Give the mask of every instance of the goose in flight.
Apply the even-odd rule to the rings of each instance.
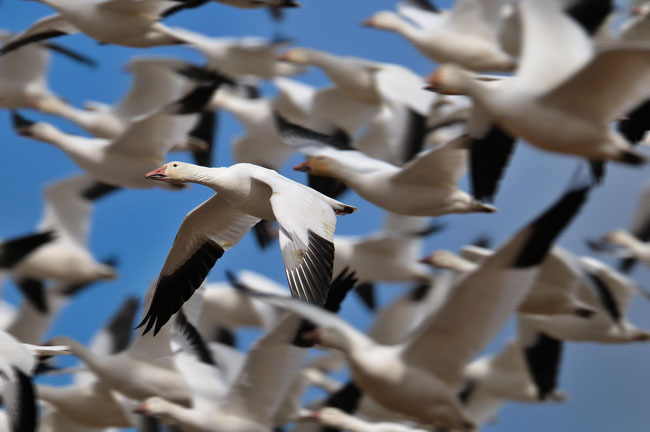
[[[575,185],[548,209],[512,237],[478,268],[452,289],[435,312],[427,319],[403,342],[393,345],[380,345],[339,318],[312,305],[290,299],[266,296],[270,302],[298,314],[313,323],[317,329],[303,336],[323,346],[343,351],[350,368],[354,382],[373,399],[386,408],[428,424],[435,424],[461,431],[473,430],[475,426],[456,395],[462,386],[464,368],[500,330],[527,294],[537,275],[541,264],[556,238],[576,215],[588,196],[589,186]]]
[[[488,138],[492,132],[521,138],[533,145],[549,151],[584,157],[597,162],[612,160],[632,165],[645,163],[645,157],[633,149],[624,136],[609,127],[610,123],[619,118],[650,96],[650,49],[643,45],[626,42],[614,43],[596,49],[586,32],[577,24],[554,2],[540,2],[533,0],[523,0],[520,5],[524,27],[524,42],[521,60],[515,76],[498,81],[482,82],[452,63],[443,65],[427,79],[431,88],[447,93],[469,94],[475,102],[472,116],[478,139],[471,145],[471,152],[481,152],[476,158],[479,163],[493,166],[473,172],[473,183],[495,192],[497,187],[484,186],[496,184],[504,170],[513,145],[492,145],[493,140]],[[602,170],[594,167],[595,177],[602,176]]]
[[[181,162],[171,162],[145,175],[148,179],[165,182],[202,184],[215,190],[216,194],[190,212],[183,221],[159,277],[151,305],[140,326],[145,326],[144,333],[153,328],[155,335],[201,284],[214,264],[226,251],[235,246],[246,233],[262,219],[277,221],[280,227],[279,240],[285,265],[285,269],[292,295],[302,300],[320,304],[324,303],[332,274],[334,255],[333,238],[337,215],[353,213],[356,208],[332,199],[264,167],[243,163],[229,167],[207,168]]]
[[[138,117],[115,139],[88,138],[64,133],[48,123],[41,122],[33,123],[14,112],[14,128],[18,134],[50,143],[60,148],[72,158],[74,162],[99,181],[112,186],[138,188],[150,188],[155,185],[143,179],[143,174],[164,163],[166,155],[177,143],[183,142],[199,120],[203,108],[223,81],[220,76],[211,83],[199,86],[175,102]],[[165,185],[160,186],[178,190],[178,185]]]

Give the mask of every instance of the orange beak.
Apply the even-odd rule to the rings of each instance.
[[[148,412],[147,408],[146,410],[146,406],[144,403],[140,405],[133,409],[133,412],[137,414],[146,415]]]
[[[418,260],[418,262],[423,264],[427,264],[431,265],[432,264],[431,255],[429,255],[427,256],[422,258]]]
[[[162,167],[150,172],[145,175],[145,178],[155,180],[163,180],[167,179],[167,175],[165,174],[166,168],[166,166],[162,166]]]
[[[281,61],[290,62],[289,55],[288,57],[287,52],[284,53],[280,54],[279,54],[275,56],[275,59]]]
[[[429,75],[425,80],[425,81],[428,85],[423,88],[426,90],[437,92],[441,90],[440,85],[441,76],[440,75],[440,69],[439,69]]]
[[[374,23],[372,19],[373,18],[370,18],[363,20],[361,23],[362,26],[367,27],[374,27]]]

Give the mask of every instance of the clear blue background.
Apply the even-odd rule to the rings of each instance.
[[[96,204],[89,244],[96,257],[118,255],[120,277],[116,282],[98,284],[71,303],[50,332],[50,336],[66,334],[86,342],[129,293],[141,294],[157,276],[184,215],[213,193],[204,187],[194,186],[187,191],[133,190],[120,192]],[[644,431],[650,429],[650,347],[646,345],[611,346],[567,343],[560,382],[571,398],[563,404],[539,405],[508,404],[488,430],[499,431]],[[265,11],[240,10],[213,3],[193,11],[183,12],[165,22],[170,25],[182,26],[214,36],[255,35],[272,37],[276,32],[294,38],[296,45],[405,65],[424,76],[436,67],[396,34],[359,27],[359,22],[380,9],[393,9],[394,0],[303,0],[303,8],[288,11],[286,22],[279,26],[271,21]],[[427,241],[425,252],[440,248],[456,250],[480,234],[490,234],[498,244],[552,202],[565,188],[578,160],[569,157],[552,155],[521,144],[513,159],[496,202],[498,214],[449,216],[441,218],[449,229]],[[47,144],[20,138],[13,133],[7,111],[0,111],[0,173],[3,209],[0,213],[0,236],[6,238],[32,231],[40,219],[43,207],[41,192],[44,185],[80,171],[63,152]],[[97,58],[100,67],[93,70],[54,55],[49,79],[52,90],[79,107],[86,99],[110,103],[118,100],[128,88],[130,76],[122,71],[122,66],[133,55],[173,54],[200,63],[202,57],[192,49],[180,47],[137,49],[101,45],[82,35],[59,37],[58,42]],[[604,185],[593,192],[584,210],[560,239],[560,244],[579,254],[588,254],[583,241],[629,223],[641,188],[650,173],[650,168],[635,169],[611,166]],[[261,254],[250,235],[219,261],[207,280],[222,281],[224,269],[252,269],[286,284],[278,245]],[[27,28],[34,20],[53,12],[49,7],[33,2],[6,0],[0,4],[0,27],[15,31]],[[382,212],[349,192],[342,200],[359,207],[359,213],[338,219],[337,234],[360,234],[381,227]],[[229,142],[243,130],[233,117],[224,114],[220,125],[215,166],[231,164]],[[354,298],[349,298],[342,313],[351,321],[364,329],[372,319]],[[631,306],[630,320],[642,326],[650,327],[650,305],[640,297]],[[314,86],[326,85],[327,79],[316,70],[299,78]],[[83,133],[71,124],[30,112],[29,117],[47,119],[69,132]],[[387,285],[381,287],[382,304],[404,288]],[[511,324],[488,350],[497,350],[514,331]],[[649,289],[647,269],[638,268],[633,275],[639,283]],[[21,299],[9,283],[3,294],[15,303]],[[282,173],[303,182],[304,175],[290,170],[290,162]],[[440,6],[448,6],[450,2],[439,1]]]

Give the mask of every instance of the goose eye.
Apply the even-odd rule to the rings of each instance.
[[[173,167],[177,167],[177,164],[173,164]]]

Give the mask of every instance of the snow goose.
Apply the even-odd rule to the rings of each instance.
[[[399,33],[415,46],[422,54],[435,62],[454,63],[469,69],[479,71],[512,71],[516,64],[515,60],[500,47],[498,38],[503,0],[480,1],[476,0],[457,0],[450,12],[429,12],[426,24],[421,18],[415,25],[391,11],[381,11],[361,23],[366,26]]]
[[[301,414],[300,420],[306,421],[311,420],[329,428],[334,428],[351,432],[428,432],[424,429],[411,427],[397,423],[372,423],[355,416],[348,414],[341,410],[333,407],[327,407],[312,411],[308,411]]]
[[[8,53],[28,44],[64,35],[73,34],[81,32],[101,43],[135,47],[148,47],[174,44],[178,42],[157,31],[166,27],[162,24],[157,22],[167,10],[176,6],[177,2],[170,0],[103,0],[91,2],[80,0],[38,0],[59,12],[43,18],[37,21],[24,31],[18,34],[2,47],[0,55]]]
[[[494,212],[496,208],[476,201],[468,194],[458,189],[456,185],[465,171],[466,150],[461,139],[446,144],[438,148],[420,153],[416,158],[401,168],[390,163],[369,157],[358,151],[335,149],[347,147],[345,143],[335,137],[318,133],[289,122],[277,115],[277,123],[280,134],[290,145],[311,156],[307,161],[294,167],[295,170],[307,172],[311,174],[335,178],[344,183],[366,200],[384,209],[401,215],[420,216],[436,216],[451,213]]]
[[[57,146],[72,158],[74,162],[99,181],[112,186],[140,188],[150,188],[156,185],[145,180],[142,175],[163,163],[166,155],[178,142],[183,142],[199,120],[201,111],[221,83],[221,79],[217,78],[212,83],[199,86],[177,101],[139,117],[131,123],[127,129],[115,139],[88,138],[64,133],[47,123],[33,123],[14,113],[14,127],[20,135],[47,142]],[[162,185],[169,188],[178,189],[179,185]]]
[[[193,293],[203,281],[214,264],[225,252],[237,244],[250,228],[261,220],[277,220],[280,226],[279,239],[290,289],[293,295],[303,300],[323,304],[332,274],[334,255],[333,238],[337,215],[352,213],[358,209],[325,196],[307,187],[282,176],[275,171],[250,164],[237,164],[230,167],[206,168],[182,162],[171,162],[145,175],[149,179],[166,182],[197,183],[214,189],[216,194],[189,213],[182,224],[159,277],[151,306],[140,326],[145,326],[145,333],[154,327],[154,335]]]
[[[511,238],[478,268],[453,289],[440,306],[406,341],[396,345],[379,345],[344,321],[311,305],[286,299],[273,298],[268,300],[302,316],[315,324],[316,330],[304,336],[323,346],[341,350],[345,355],[355,383],[374,400],[386,408],[428,423],[465,431],[473,429],[474,425],[458,399],[457,392],[462,384],[462,373],[466,365],[504,325],[526,295],[536,277],[542,262],[555,239],[576,214],[586,199],[589,189],[585,186],[574,186],[552,206]]]
[[[55,346],[43,347],[32,345],[22,344],[7,333],[0,331],[0,378],[2,399],[8,416],[10,431],[15,432],[35,432],[37,425],[37,411],[35,397],[35,393],[31,379],[32,374],[37,365],[36,356],[42,355],[47,356],[69,354],[66,346]]]
[[[126,130],[130,122],[138,116],[159,108],[172,102],[182,97],[188,87],[188,79],[178,72],[188,66],[186,62],[172,58],[158,57],[142,57],[131,59],[123,68],[133,76],[130,88],[123,98],[113,106],[108,106],[94,102],[87,103],[88,109],[82,110],[67,106],[51,108],[48,112],[62,117],[75,123],[96,137],[111,139],[116,138]]]
[[[170,346],[170,325],[161,327],[159,336],[155,338],[150,334],[138,333],[132,341],[128,348],[120,352],[109,355],[99,355],[80,343],[68,337],[56,337],[50,342],[55,343],[66,342],[74,355],[81,359],[88,369],[95,374],[98,380],[98,384],[103,388],[117,391],[131,399],[142,400],[149,397],[163,395],[170,400],[186,405],[189,400],[189,390],[184,380],[175,367]],[[147,304],[151,304],[153,285],[147,293]],[[199,301],[200,296],[196,296],[195,302]]]
[[[82,370],[75,373],[71,384],[64,387],[53,387],[42,384],[38,386],[39,397],[46,402],[50,414],[53,422],[63,422],[86,428],[126,427],[131,425],[121,411],[117,401],[110,390],[89,370]],[[102,329],[96,332],[92,339],[89,350],[98,356],[111,356],[126,349],[129,343],[133,322],[138,306],[138,301],[133,298],[127,298]]]
[[[46,76],[50,58],[49,51],[56,51],[64,53],[71,57],[83,60],[87,63],[92,61],[59,45],[53,44],[36,44],[10,55],[0,57],[0,107],[13,109],[22,108],[30,108],[41,109],[48,106],[65,106],[64,102],[48,89]],[[5,44],[13,35],[7,32],[0,31],[0,43]]]
[[[116,278],[116,272],[111,266],[96,261],[87,248],[87,240],[90,223],[90,214],[92,207],[92,197],[88,200],[83,194],[93,190],[96,183],[93,179],[82,175],[58,181],[45,188],[45,210],[39,226],[39,232],[55,232],[56,239],[41,246],[28,255],[13,268],[12,276],[22,290],[40,311],[48,310],[44,299],[44,280],[52,280],[73,290],[96,280]],[[93,197],[100,198],[101,193]]]
[[[421,78],[405,67],[396,64],[380,63],[360,58],[339,56],[323,51],[305,48],[291,48],[277,58],[299,65],[313,65],[321,68],[334,84],[345,93],[345,95],[362,103],[374,106],[379,106],[387,100],[404,105],[423,115],[427,114],[435,98],[422,91]]]
[[[585,157],[595,161],[612,160],[635,165],[643,163],[646,159],[634,150],[621,134],[609,128],[609,123],[627,112],[648,97],[650,86],[647,80],[647,69],[650,64],[650,51],[644,47],[627,43],[613,44],[594,52],[593,45],[587,34],[552,2],[540,2],[525,0],[521,4],[524,27],[523,55],[515,77],[488,83],[476,81],[466,72],[451,64],[444,65],[428,79],[433,88],[470,95],[475,103],[474,120],[484,125],[484,131],[490,131],[490,123],[494,123],[511,135],[522,138],[531,144],[546,150]],[[501,173],[512,146],[492,147],[485,142],[483,152],[500,152],[485,160],[485,164],[498,159],[502,165],[494,169]],[[475,179],[474,183],[497,182],[499,175],[484,179]],[[606,81],[608,91],[593,91]],[[558,125],[563,126],[558,134]]]
[[[432,277],[432,273],[426,265],[418,262],[423,235],[431,234],[428,229],[429,218],[424,218],[396,215],[387,212],[385,219],[386,223],[383,230],[378,233],[365,236],[334,236],[334,242],[336,253],[334,263],[334,273],[338,274],[343,268],[348,267],[355,271],[358,277],[362,282],[371,283],[377,281],[406,282],[428,282]],[[441,228],[437,225],[431,229],[435,232]]]
[[[606,234],[600,242],[588,241],[588,245],[593,249],[600,252],[607,252],[612,251],[608,244],[618,245],[624,248],[622,250],[614,250],[618,254],[623,254],[628,255],[619,263],[619,269],[626,273],[631,272],[635,265],[637,260],[641,260],[645,265],[650,265],[650,246],[648,243],[650,240],[650,182],[644,186],[644,187],[629,229],[629,231],[618,229]]]
[[[45,231],[7,239],[0,242],[0,269],[9,269],[18,264],[23,259],[36,249],[54,240],[55,238],[55,233],[51,231]]]
[[[562,342],[530,328],[520,321],[516,338],[507,343],[497,354],[484,356],[472,362],[465,368],[464,375],[465,384],[460,396],[463,403],[477,424],[483,424],[491,420],[505,402],[511,400],[532,403],[544,401],[562,401],[567,397],[556,389],[562,352]]]
[[[578,298],[578,287],[583,274],[582,270],[576,266],[568,252],[559,246],[554,246],[549,253],[541,266],[539,274],[529,293],[519,307],[518,312],[545,315],[554,315],[569,314],[584,318],[590,318],[595,312],[591,306]],[[434,252],[422,260],[433,266],[450,269],[463,273],[469,273],[479,266],[479,264],[491,254],[490,250],[472,246],[467,246],[462,249],[461,257],[445,250],[441,250]]]
[[[268,79],[280,75],[293,75],[303,71],[302,67],[285,62],[276,59],[276,52],[291,42],[288,40],[268,41],[255,37],[231,38],[212,38],[205,35],[180,28],[165,28],[162,32],[181,43],[186,44],[198,50],[207,58],[207,68],[218,71],[228,76],[240,78],[250,77]]]
[[[531,326],[557,339],[571,341],[579,341],[605,343],[626,343],[650,341],[650,331],[639,328],[627,320],[625,313],[634,295],[641,290],[629,279],[605,264],[590,257],[572,257],[583,270],[583,282],[580,286],[580,299],[592,306],[595,311],[594,315],[588,320],[567,315],[552,317],[546,317],[538,315],[521,315],[522,319]]]
[[[272,18],[279,21],[283,18],[284,14],[283,9],[288,8],[298,7],[301,5],[293,0],[213,0],[219,3],[242,9],[251,9],[268,8]],[[199,7],[209,2],[211,0],[191,0],[189,1],[184,1],[167,11],[162,15],[169,16],[182,10]]]
[[[255,327],[269,330],[276,322],[279,317],[277,309],[267,303],[244,294],[232,284],[240,284],[278,295],[286,295],[286,289],[279,284],[257,273],[250,271],[242,271],[228,284],[221,283],[213,284],[207,284],[203,300],[203,307],[198,326],[203,335],[211,334],[216,327],[224,327],[232,331],[240,327]]]
[[[183,320],[182,311],[175,319],[173,340],[183,348],[177,349],[175,358],[191,389],[192,395],[192,408],[186,408],[159,397],[146,399],[136,412],[160,418],[166,423],[176,424],[186,430],[232,432],[253,432],[270,430],[275,424],[278,412],[284,410],[283,403],[294,382],[306,353],[300,337],[305,325],[296,316],[286,315],[265,335],[256,342],[249,351],[240,374],[230,387],[226,386],[217,369],[215,361],[209,354],[198,333],[187,320]],[[340,274],[332,283],[324,307],[335,312],[347,293],[357,283],[354,274]],[[178,333],[185,338],[179,342]]]

